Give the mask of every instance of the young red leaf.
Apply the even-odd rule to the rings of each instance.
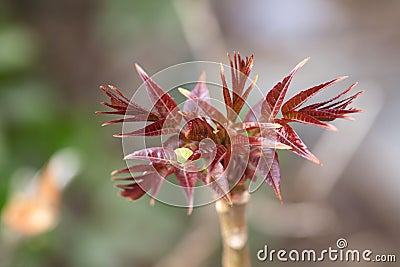
[[[100,86],[100,89],[103,90],[110,99],[111,104],[106,102],[102,102],[102,104],[107,106],[116,110],[122,110],[126,111],[128,115],[150,114],[152,113],[147,109],[133,102],[130,102],[128,98],[127,98],[115,87],[111,85],[108,85],[108,88],[104,86]]]
[[[218,121],[212,118],[212,122],[216,125],[216,128],[214,140],[217,144],[230,144],[230,136],[228,133],[226,128]]]
[[[307,116],[313,117],[315,120],[324,121],[331,121],[335,119],[339,118],[352,119],[346,115],[348,114],[362,112],[363,110],[358,109],[354,108],[350,108],[346,109],[348,105],[350,105],[363,91],[358,92],[351,96],[333,103],[332,102],[339,98],[351,90],[357,84],[353,84],[348,88],[341,93],[334,97],[326,101],[310,105],[303,108],[297,111]],[[286,117],[289,117],[286,113]]]
[[[210,118],[214,119],[222,123],[227,123],[228,121],[226,117],[217,109],[209,103],[209,99],[203,100],[199,98],[191,92],[183,88],[178,88],[179,92],[187,98],[192,100],[196,106],[200,107],[203,112]]]
[[[134,152],[125,156],[124,158],[125,160],[130,159],[144,160],[148,160],[152,162],[153,163],[170,164],[172,161],[176,161],[176,157],[175,153],[172,149],[165,147],[153,147],[151,148],[147,148],[140,150]]]
[[[249,155],[249,168],[246,169],[248,179],[254,180],[256,176],[260,177],[269,184],[274,191],[280,202],[282,199],[280,191],[280,168],[278,159],[278,155],[274,149],[262,148],[256,148],[252,149]]]
[[[325,83],[315,86],[306,90],[302,91],[291,98],[283,105],[281,110],[283,115],[284,114],[290,111],[294,111],[295,109],[299,107],[316,94],[327,87],[332,85],[345,79],[349,77],[347,76],[343,76]]]
[[[135,165],[119,170],[114,171],[110,174],[113,176],[120,174],[126,173],[141,172],[149,171],[153,171],[155,170],[152,164],[138,164],[140,165]]]
[[[177,105],[170,95],[162,90],[144,71],[139,65],[135,64],[136,69],[139,75],[142,79],[146,86],[149,97],[153,104],[155,109],[165,118],[178,111]]]
[[[121,195],[130,199],[135,200],[143,196],[147,191],[151,189],[151,182],[156,174],[157,173],[151,172],[135,177],[130,177],[118,180],[131,180],[136,182],[129,184],[122,184],[116,185],[116,187],[122,189]],[[119,179],[114,179],[117,180]]]
[[[282,198],[280,188],[281,181],[280,170],[280,164],[278,159],[278,155],[275,151],[275,155],[273,160],[269,171],[267,176],[265,177],[265,181],[271,186],[279,200],[282,202]]]
[[[300,109],[301,110],[315,110],[321,108],[321,107],[330,103],[338,99],[342,96],[346,94],[355,87],[358,83],[354,83],[345,90],[334,97],[326,101],[321,102],[309,105]],[[358,92],[357,95],[361,93],[362,92]]]
[[[221,151],[218,149],[218,145],[215,144],[214,141],[208,138],[204,138],[206,139],[201,140],[198,145],[198,150],[195,151],[195,153],[200,155],[200,157],[196,160],[192,162],[196,163],[199,166],[205,166],[203,167],[211,166],[216,158],[217,156],[218,158],[217,153]],[[202,169],[202,167],[199,168]]]
[[[279,123],[284,127],[279,128],[276,132],[278,135],[278,139],[283,143],[291,147],[290,151],[291,150],[295,153],[317,164],[320,164],[320,162],[308,149],[301,139],[293,129],[285,122],[279,119]]]
[[[201,118],[196,118],[187,122],[186,128],[185,137],[191,140],[198,141],[200,141],[204,139],[204,138],[208,138],[213,139],[214,133],[213,134],[214,129],[210,126],[206,120]]]
[[[235,96],[233,96],[234,101],[236,101],[235,97],[238,95],[237,91],[239,86],[237,77],[238,70],[237,57],[236,53],[234,51],[234,60],[233,62],[228,52],[227,54],[228,60],[230,64],[230,69],[232,81],[232,87],[235,88],[236,92]]]
[[[347,109],[349,110],[343,109],[325,109],[323,110],[302,110],[301,112],[308,115],[313,117],[321,121],[332,121],[335,119],[340,118],[345,119],[352,120],[354,119],[346,115],[346,114],[357,113],[362,111],[358,109]]]
[[[117,185],[117,187],[122,189],[121,196],[129,198],[132,200],[135,200],[143,196],[147,192],[151,190],[153,198],[157,194],[160,187],[163,182],[165,177],[160,176],[159,172],[149,172],[142,175],[135,177],[129,177],[136,182],[135,183],[127,184]],[[164,174],[167,175],[167,171],[165,171]]]
[[[146,115],[135,115],[137,116],[130,117],[126,117],[121,119],[108,121],[108,122],[103,123],[102,126],[110,125],[111,124],[122,123],[135,122],[152,121],[157,121],[161,119],[157,118],[151,118]]]
[[[154,164],[154,167],[159,176],[158,180],[152,182],[154,183],[151,185],[152,189],[152,191],[150,203],[152,205],[154,205],[155,199],[163,183],[168,176],[172,173],[173,173],[173,168],[169,169],[164,165],[160,164]]]
[[[214,173],[214,170],[219,163],[225,158],[227,154],[227,150],[224,146],[220,145],[217,145],[216,150],[215,156],[211,164],[210,165],[209,169],[209,173]]]
[[[246,57],[246,60],[242,59],[239,53],[234,53],[234,62],[231,58],[228,53],[228,57],[230,64],[231,75],[232,83],[232,93],[229,91],[225,77],[223,65],[221,63],[220,68],[221,78],[223,86],[223,93],[228,119],[235,122],[246,100],[257,80],[259,76],[256,76],[252,83],[249,85],[244,94],[243,93],[244,88],[252,67],[253,65],[253,54],[250,58]]]
[[[206,75],[204,71],[200,74],[200,75],[197,83],[191,92],[192,92],[192,94],[198,98],[203,99],[205,99],[206,102],[210,97],[209,92],[206,83]]]
[[[311,125],[313,125],[325,128],[329,130],[336,131],[337,131],[337,128],[335,126],[322,122],[315,118],[304,113],[295,111],[291,111],[284,114],[284,118],[288,120],[289,121],[293,121]]]
[[[116,115],[125,115],[126,111],[124,110],[118,110],[116,111],[98,111],[94,112],[97,114],[101,114]]]
[[[196,98],[201,99],[207,103],[210,104],[210,97],[208,89],[206,83],[206,77],[205,72],[202,72],[195,86],[191,92],[191,95]],[[199,108],[195,101],[188,99],[185,103],[183,109],[183,111],[188,112],[195,112],[193,113],[199,114],[196,112]]]
[[[109,85],[108,87],[100,86],[100,89],[103,90],[110,99],[111,104],[106,102],[100,102],[104,105],[115,110],[113,111],[97,111],[96,114],[108,114],[125,115],[129,115],[134,116],[135,119],[139,119],[143,121],[154,121],[159,119],[158,115],[139,105],[135,103],[129,101],[129,99],[124,96],[115,86]],[[102,124],[104,125],[121,122],[124,122],[124,120],[128,120],[127,118],[120,120],[112,121]]]
[[[191,213],[193,209],[193,197],[194,187],[196,183],[197,179],[197,172],[195,171],[187,171],[180,169],[175,168],[174,172],[176,176],[177,180],[179,184],[182,188],[185,194],[186,199],[188,203],[188,214],[192,214]],[[195,165],[192,165],[191,168],[195,168]]]
[[[122,108],[126,109],[129,103],[129,99],[124,96],[117,88],[111,85],[109,85],[108,88],[104,86],[100,86],[100,89],[103,90],[110,99],[111,104],[104,102],[103,103],[103,104],[113,108],[116,109]]]
[[[114,137],[119,137],[138,136],[154,136],[165,135],[175,133],[179,131],[174,128],[164,124],[166,124],[166,119],[162,119],[146,126],[144,128],[136,130],[132,132],[126,133],[115,134]]]
[[[231,97],[226,80],[222,63],[220,65],[220,72],[223,88],[222,87],[223,92],[223,96],[224,98],[227,115],[228,119],[231,120],[232,120],[233,113],[232,115],[233,107],[233,106]]]
[[[121,196],[124,197],[128,198],[132,200],[136,200],[140,198],[146,193],[139,184],[135,183],[131,183],[133,184],[125,185],[119,185],[115,186],[123,190],[120,193]]]
[[[258,79],[258,75],[257,74],[246,90],[242,96],[237,96],[235,100],[236,93],[233,93],[234,97],[233,106],[234,104],[233,108],[235,112],[235,114],[239,114],[243,107],[246,102],[248,96],[256,83]]]
[[[253,60],[254,56],[252,54],[250,57],[246,57],[246,60],[242,59],[239,53],[234,53],[234,58],[233,62],[229,54],[228,55],[228,59],[230,63],[231,74],[232,80],[233,102],[235,103],[237,101],[237,97],[241,96],[243,92],[245,84],[253,66]]]
[[[321,110],[330,109],[344,109],[350,104],[354,101],[354,99],[358,97],[358,96],[364,92],[365,91],[360,91],[355,94],[342,100],[336,102],[329,105],[318,108]]]
[[[249,164],[250,164],[255,168],[256,172],[256,174],[264,179],[265,179],[269,172],[271,165],[271,163],[274,157],[274,152],[275,154],[274,149],[257,147],[252,149],[251,150],[249,154]]]
[[[265,105],[269,105],[269,107],[264,107],[263,110],[270,110],[271,112],[268,117],[271,118],[268,120],[273,120],[276,116],[277,115],[282,104],[286,94],[289,86],[294,75],[304,64],[306,64],[309,59],[310,58],[306,58],[306,59],[300,62],[290,73],[290,74],[283,79],[282,82],[278,82],[268,93],[266,97],[266,101],[262,104]],[[264,114],[265,117],[268,114]]]

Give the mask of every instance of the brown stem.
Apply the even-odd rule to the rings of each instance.
[[[250,197],[246,184],[239,184],[231,191],[232,206],[223,199],[218,200],[216,203],[216,209],[219,215],[223,245],[222,267],[250,267],[248,240],[246,213],[246,207]]]

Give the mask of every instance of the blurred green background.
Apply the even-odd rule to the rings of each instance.
[[[103,109],[99,103],[107,99],[97,87],[101,84],[114,84],[129,96],[141,84],[133,68],[133,63],[138,62],[151,74],[178,63],[194,60],[226,61],[226,52],[239,51],[244,55],[255,53],[255,72],[260,75],[258,85],[266,91],[304,57],[311,56],[312,60],[295,79],[291,93],[340,75],[351,75],[350,82],[360,81],[359,88],[367,91],[357,106],[366,109],[366,113],[356,116],[356,121],[337,124],[341,131],[337,133],[324,133],[318,129],[301,128],[301,135],[325,165],[321,168],[287,153],[281,155],[284,204],[280,205],[266,185],[253,195],[249,211],[251,256],[254,267],[267,265],[256,260],[256,252],[266,244],[274,248],[325,248],[334,244],[339,237],[345,237],[351,246],[399,255],[400,239],[398,228],[400,224],[400,174],[397,161],[399,149],[399,94],[398,85],[400,54],[400,1],[344,1],[289,0],[248,1],[186,1],[180,0],[138,1],[120,0],[116,1],[42,0],[31,1],[0,0],[0,210],[7,200],[12,176],[21,167],[40,169],[55,152],[64,147],[75,147],[82,156],[82,171],[65,190],[61,210],[61,221],[55,229],[43,235],[25,239],[8,253],[3,253],[0,266],[6,263],[14,267],[80,266],[84,267],[155,266],[220,266],[220,244],[217,219],[212,205],[195,209],[192,216],[186,216],[186,210],[157,203],[154,207],[149,206],[147,196],[133,203],[119,197],[109,177],[110,171],[123,167],[121,141],[111,135],[120,131],[119,126],[99,127],[108,117],[95,115],[94,111]],[[274,262],[268,266],[287,266],[292,264]],[[291,263],[295,266],[315,266],[309,263]],[[324,262],[315,265],[331,266],[335,263]],[[372,262],[369,266],[387,266]]]

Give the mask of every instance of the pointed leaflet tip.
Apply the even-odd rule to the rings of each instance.
[[[329,124],[327,124],[327,129],[333,131],[338,132],[339,131],[338,128],[333,125]]]
[[[257,74],[253,80],[252,83],[254,85],[257,83],[259,75]]]
[[[111,172],[111,175],[112,177],[120,173],[120,170],[115,170]]]
[[[139,74],[142,73],[146,74],[145,73],[144,71],[136,62],[134,65],[136,70]]]
[[[310,57],[308,57],[306,58],[299,63],[296,67],[296,68],[300,68],[306,64],[310,59]]]
[[[297,64],[290,73],[292,76],[301,68],[310,60],[310,57],[308,57],[306,58]]]
[[[281,193],[280,188],[277,188],[276,192],[274,189],[274,191],[281,205],[282,203],[283,205],[283,201]]]
[[[274,158],[271,164],[267,175],[264,179],[271,187],[279,200],[282,201],[282,198],[280,190],[281,179],[280,170],[280,165],[278,157],[278,155],[275,151],[274,156]],[[263,161],[259,162],[259,164],[261,163],[262,164],[265,159],[264,156],[266,155],[263,155],[261,159]],[[257,169],[259,169],[260,171],[260,166],[258,164]]]
[[[293,75],[301,68],[310,60],[310,57],[308,57],[306,58],[296,65],[291,72],[292,76]]]
[[[117,133],[119,134],[114,134],[113,137],[122,138],[123,136],[123,134],[121,133]]]
[[[334,101],[338,99],[342,96],[346,94],[355,87],[358,83],[354,83],[345,90],[333,97],[328,100],[321,102],[312,104],[305,107],[301,108],[301,110],[306,110],[317,109],[321,110],[322,109],[327,109],[333,107],[350,99],[355,99],[360,93],[361,92],[355,93],[357,94],[353,96],[339,101],[335,103],[331,103]]]
[[[204,99],[204,101],[209,102],[209,98],[210,98],[208,89],[206,83],[206,73],[203,71],[202,71],[193,89],[192,91],[191,89],[191,94],[197,97],[197,98]]]
[[[112,181],[134,181],[134,178],[132,177],[112,177]]]
[[[320,161],[315,155],[312,154],[308,156],[310,157],[308,158],[307,159],[318,165],[323,166],[323,165]]]
[[[180,87],[179,86],[178,90],[182,95],[188,98],[189,98],[190,92],[190,91],[184,88]]]
[[[191,206],[192,207],[188,207],[187,215],[191,215],[193,211],[193,207]]]
[[[137,72],[143,81],[145,82],[150,78],[144,70],[136,63],[134,65]]]

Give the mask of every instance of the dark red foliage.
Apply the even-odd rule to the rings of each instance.
[[[330,86],[343,80],[348,77],[340,77],[302,91],[285,102],[284,101],[291,82],[295,74],[309,59],[303,60],[285,77],[272,88],[245,116],[243,121],[236,122],[249,94],[257,81],[257,75],[251,82],[249,78],[253,63],[253,55],[244,59],[238,53],[234,53],[233,59],[228,55],[231,79],[231,87],[227,83],[222,63],[220,69],[222,84],[222,93],[226,108],[226,116],[212,105],[206,84],[205,73],[201,74],[198,82],[192,91],[180,88],[180,92],[188,99],[181,110],[170,95],[158,85],[136,64],[136,69],[145,85],[153,107],[150,110],[132,102],[113,86],[100,87],[110,99],[110,103],[101,103],[113,110],[97,113],[122,115],[124,118],[107,122],[102,125],[117,123],[148,122],[145,127],[128,133],[116,134],[116,137],[173,135],[164,142],[162,147],[147,148],[125,155],[126,160],[134,159],[149,162],[145,164],[138,164],[113,172],[113,176],[126,174],[127,177],[114,178],[120,181],[127,181],[131,183],[118,185],[122,190],[121,195],[134,200],[139,198],[150,191],[153,200],[163,182],[169,175],[174,174],[186,197],[190,212],[192,208],[194,187],[198,181],[209,186],[217,195],[230,202],[229,190],[235,182],[243,183],[247,180],[264,179],[272,188],[281,201],[279,160],[276,149],[287,149],[313,162],[320,164],[319,160],[309,150],[299,136],[289,124],[296,122],[317,126],[331,130],[337,130],[334,126],[326,122],[339,118],[350,119],[348,115],[363,111],[349,106],[363,91],[358,92],[348,97],[341,98],[354,88],[356,83],[329,100],[313,104],[305,105],[313,96]],[[182,118],[185,123],[181,126]]]
[[[242,59],[239,53],[234,53],[234,60],[232,61],[228,53],[228,58],[230,62],[230,66],[232,81],[232,88],[231,93],[226,81],[223,65],[221,63],[220,70],[221,78],[223,85],[223,92],[224,100],[226,105],[226,109],[227,115],[229,120],[235,122],[245,102],[253,87],[257,81],[258,76],[257,75],[244,92],[245,85],[250,74],[251,70],[253,66],[253,55],[250,56],[250,58]]]

